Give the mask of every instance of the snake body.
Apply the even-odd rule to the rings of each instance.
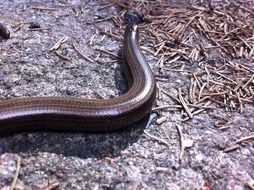
[[[121,96],[106,100],[100,99],[86,99],[74,97],[28,97],[16,98],[0,101],[0,134],[28,131],[36,131],[40,130],[53,131],[96,132],[103,132],[123,128],[131,125],[140,120],[150,112],[156,96],[156,84],[151,70],[139,46],[138,37],[138,29],[136,24],[126,27],[124,39],[123,52],[123,58],[125,74],[126,75],[129,88],[127,92]]]

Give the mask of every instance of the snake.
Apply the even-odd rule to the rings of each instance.
[[[156,98],[156,82],[152,71],[144,55],[141,50],[139,42],[139,29],[137,24],[129,24],[125,30],[123,44],[122,62],[125,76],[127,80],[128,90],[121,95],[110,99],[89,99],[69,96],[65,97],[58,96],[28,97],[19,97],[0,101],[0,135],[10,134],[19,132],[34,131],[52,131],[61,132],[65,131],[76,132],[106,132],[124,128],[133,125],[150,113]]]

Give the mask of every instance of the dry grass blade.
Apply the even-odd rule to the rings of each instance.
[[[39,190],[53,190],[58,189],[59,185],[60,185],[59,182],[53,182],[55,183],[50,183],[47,187],[43,187],[42,189]]]
[[[73,41],[73,46],[75,50],[79,53],[79,56],[80,54],[83,58],[92,63],[94,63],[94,61],[87,56],[82,52],[81,51],[75,43]]]
[[[184,141],[183,134],[181,129],[181,125],[180,127],[177,123],[176,126],[179,136],[180,150],[179,161],[182,161],[184,153],[184,147],[185,149],[184,145]]]
[[[49,50],[49,51],[58,50],[62,44],[68,41],[68,37],[65,36],[63,37],[54,44]]]
[[[236,144],[237,145],[233,145],[229,147],[228,147],[223,150],[225,153],[233,151],[239,148],[240,148],[240,146]]]
[[[98,48],[95,49],[95,50],[105,53],[114,57],[120,59],[120,57],[118,55],[111,52],[110,51]]]
[[[252,136],[243,137],[236,141],[236,143],[242,143],[244,141],[253,140],[254,139],[254,135],[250,135]]]
[[[161,106],[153,108],[152,107],[152,111],[156,111],[166,109],[171,109],[182,108],[182,106],[180,105],[164,105],[166,106]]]
[[[178,90],[179,101],[180,100],[182,107],[183,107],[190,118],[193,118],[193,115],[190,110],[183,97],[182,96],[182,92],[180,87]]]
[[[14,190],[18,179],[19,171],[20,173],[21,163],[21,159],[19,156],[16,163],[16,171],[12,182],[10,188],[10,190]]]
[[[144,134],[149,137],[158,141],[158,142],[168,146],[170,146],[168,142],[165,140],[159,137],[153,135],[149,133],[145,130],[144,129]]]
[[[68,57],[64,55],[63,56],[59,50],[55,50],[54,52],[57,56],[66,61],[71,61],[71,58]]]

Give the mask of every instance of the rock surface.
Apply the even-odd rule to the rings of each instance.
[[[22,133],[0,138],[0,189],[8,189],[13,181],[17,167],[17,159],[21,161],[19,173],[15,189],[42,189],[55,183],[55,189],[187,189],[235,189],[239,190],[248,189],[254,178],[254,152],[253,141],[241,143],[238,148],[231,151],[223,151],[231,146],[240,138],[254,134],[254,105],[246,105],[242,114],[235,112],[227,112],[222,109],[216,109],[196,115],[192,120],[182,123],[179,112],[173,111],[165,111],[160,115],[168,119],[160,124],[154,124],[146,128],[142,127],[142,122],[131,128],[116,132],[104,134],[40,133]],[[11,38],[7,40],[0,38],[0,99],[4,99],[23,96],[74,96],[90,98],[108,98],[124,93],[126,89],[126,84],[118,59],[95,49],[100,48],[116,54],[121,47],[121,42],[115,41],[98,33],[98,28],[114,29],[114,25],[109,21],[95,22],[93,20],[104,19],[117,13],[117,8],[113,5],[107,7],[99,1],[73,1],[69,3],[62,1],[39,0],[35,1],[8,1],[0,0],[0,8],[1,22],[5,24],[11,32]],[[172,74],[170,82],[165,83],[158,81],[158,86],[169,91],[173,85],[177,86],[186,82],[184,74]],[[68,41],[61,46],[60,52],[71,60],[64,60],[49,50],[61,37],[67,37]],[[185,148],[182,161],[179,161],[179,135],[175,123],[182,126]],[[82,51],[95,62],[90,62],[81,57],[73,48],[73,43],[77,44]],[[144,130],[153,135],[164,139],[168,146],[145,134]],[[41,27],[37,30],[29,30],[30,23],[38,23]],[[156,73],[156,61],[148,57],[149,64]],[[165,96],[157,100],[157,106],[169,100]]]

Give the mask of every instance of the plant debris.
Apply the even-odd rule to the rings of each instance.
[[[123,25],[126,18],[121,16],[131,14],[131,19],[142,18],[142,22],[140,25],[143,44],[142,49],[159,61],[156,64],[159,74],[157,78],[162,78],[170,72],[178,72],[182,73],[190,71],[192,75],[188,76],[190,86],[189,89],[182,89],[183,93],[179,93],[180,104],[182,105],[186,113],[185,120],[192,118],[194,114],[200,113],[205,110],[199,107],[210,105],[216,105],[216,107],[222,107],[228,111],[239,110],[242,114],[245,103],[254,103],[254,66],[252,62],[254,54],[254,34],[253,29],[254,21],[251,7],[245,7],[241,5],[241,1],[234,1],[227,3],[222,3],[222,1],[215,1],[213,4],[206,2],[206,7],[200,3],[193,1],[183,3],[179,1],[179,5],[172,9],[172,4],[161,1],[140,1],[136,0],[128,1],[123,1],[107,0],[106,3],[115,4],[119,6],[119,15],[109,18],[114,22]],[[111,31],[107,32],[103,32],[110,37],[117,38]],[[119,33],[121,33],[123,26],[121,26]],[[191,109],[187,104],[192,104]]]

